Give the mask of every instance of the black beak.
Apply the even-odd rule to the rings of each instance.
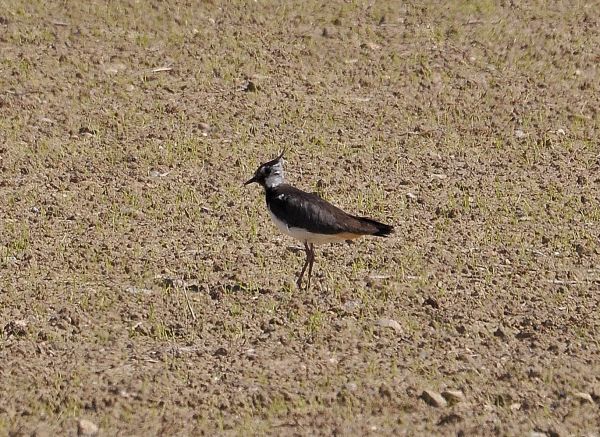
[[[255,182],[257,182],[256,178],[254,175],[252,178],[247,181],[243,184],[245,186]]]

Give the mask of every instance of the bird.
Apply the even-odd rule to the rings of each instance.
[[[278,157],[259,166],[252,177],[244,183],[244,187],[256,182],[264,188],[266,203],[267,208],[273,221],[279,230],[303,243],[306,259],[298,277],[296,284],[298,288],[302,290],[302,281],[308,267],[308,274],[305,290],[310,289],[312,270],[315,259],[315,245],[334,242],[352,240],[367,235],[382,237],[386,237],[394,232],[393,226],[385,224],[370,218],[349,214],[325,200],[315,193],[307,192],[285,183],[283,166],[285,149]]]

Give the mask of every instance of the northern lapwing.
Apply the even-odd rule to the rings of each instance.
[[[265,190],[267,207],[273,220],[280,231],[301,241],[305,245],[306,259],[297,281],[297,285],[299,289],[305,272],[308,266],[308,276],[306,288],[309,289],[313,265],[315,258],[314,245],[355,239],[364,235],[369,235],[385,237],[393,232],[393,227],[368,218],[351,215],[324,200],[316,194],[306,192],[284,183],[283,156],[283,151],[276,159],[260,165],[252,178],[243,184],[259,183]]]

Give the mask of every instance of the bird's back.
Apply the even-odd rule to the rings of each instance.
[[[306,192],[287,184],[281,184],[266,190],[266,201],[271,212],[286,223],[290,227],[304,229],[311,233],[332,235],[337,234],[348,234],[350,239],[352,235],[358,236],[363,235],[388,236],[393,231],[393,227],[376,221],[369,218],[350,215],[315,194]]]

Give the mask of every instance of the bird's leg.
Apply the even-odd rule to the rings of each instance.
[[[308,274],[307,285],[306,289],[308,290],[310,287],[311,278],[312,274],[312,270],[315,258],[314,245],[312,242],[309,246],[310,250],[310,262],[308,266]]]
[[[308,265],[309,265],[310,255],[310,251],[309,246],[307,242],[304,243],[306,255],[306,259],[303,267],[297,281],[297,287],[301,289],[301,284],[303,276]]]

